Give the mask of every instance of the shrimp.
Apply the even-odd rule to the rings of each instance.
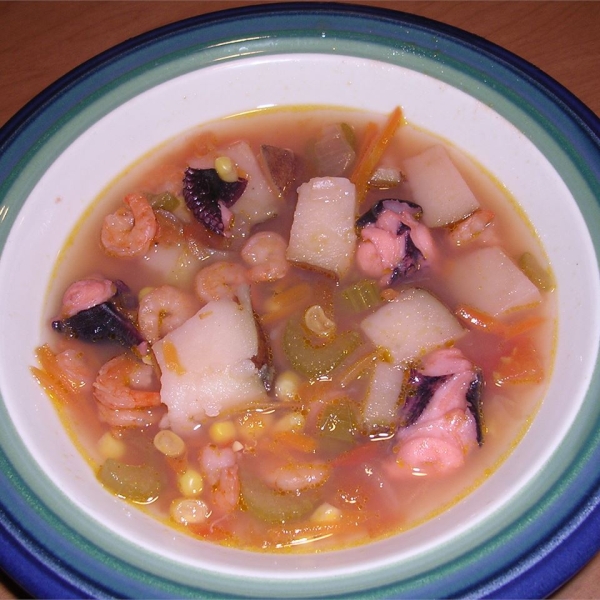
[[[152,409],[162,406],[155,373],[152,367],[138,360],[126,352],[110,360],[101,367],[93,384],[93,394],[100,406],[100,415],[112,425],[125,427],[146,425],[155,421]]]
[[[320,462],[299,464],[291,463],[271,469],[265,474],[265,481],[272,487],[282,492],[294,492],[296,493],[322,485],[329,477],[331,470],[330,465]]]
[[[244,261],[250,266],[249,275],[250,280],[254,282],[273,281],[280,279],[286,276],[290,268],[290,264],[286,258],[287,244],[283,237],[274,232],[264,231],[253,235],[246,243],[242,249],[241,254]]]
[[[83,354],[75,349],[68,349],[56,355],[56,363],[59,369],[61,380],[65,383],[74,391],[80,390],[87,387],[92,383],[93,379],[92,371],[86,362]]]
[[[128,258],[140,256],[146,254],[157,232],[157,220],[153,210],[148,201],[144,196],[137,194],[129,194],[124,199],[125,207],[121,207],[114,213],[107,215],[104,220],[101,232],[101,243],[104,249],[109,255],[122,258]]]
[[[63,319],[70,317],[84,310],[94,307],[107,301],[117,293],[117,288],[114,282],[108,279],[94,278],[80,280],[75,282],[68,287],[63,296],[62,301],[61,315]]]
[[[457,246],[463,245],[472,241],[484,231],[492,222],[495,216],[492,211],[480,209],[476,211],[469,216],[458,223],[453,227],[449,233],[449,238],[451,242]]]
[[[152,290],[141,299],[138,314],[138,324],[141,332],[145,339],[152,344],[160,339],[178,327],[195,314],[198,308],[197,303],[192,296],[173,286],[163,285]]]
[[[227,298],[235,299],[238,287],[248,284],[248,276],[245,268],[238,264],[225,261],[219,261],[211,264],[200,270],[196,276],[195,283],[195,289],[196,293],[200,299],[207,303],[213,300],[217,300]]]
[[[208,484],[212,486],[211,493],[211,502],[215,516],[222,516],[234,510],[239,501],[240,491],[240,485],[237,460],[235,452],[230,448],[220,448],[211,444],[204,447],[200,452],[199,459],[202,470]]]

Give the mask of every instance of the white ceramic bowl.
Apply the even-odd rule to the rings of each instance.
[[[28,549],[20,559],[31,565],[35,590],[75,590],[82,595],[169,597],[240,594],[261,597],[322,597],[328,594],[423,597],[490,594],[518,590],[530,574],[550,576],[551,553],[572,539],[580,522],[598,512],[600,476],[592,464],[600,457],[598,385],[599,310],[598,233],[587,226],[599,224],[600,148],[592,132],[599,121],[564,90],[515,57],[458,31],[438,31],[433,23],[385,12],[323,6],[287,11],[265,8],[205,18],[157,31],[83,67],[63,95],[52,94],[43,108],[31,107],[30,119],[14,139],[3,138],[0,281],[0,309],[4,326],[0,342],[0,427],[3,527],[9,546]],[[202,122],[261,107],[300,104],[340,105],[388,114],[399,103],[408,121],[440,135],[474,157],[515,195],[534,225],[550,258],[558,282],[559,328],[556,364],[546,399],[526,436],[497,472],[463,501],[420,527],[369,546],[323,555],[279,556],[248,553],[202,543],[175,532],[100,490],[93,473],[74,447],[47,398],[28,372],[40,334],[43,304],[53,266],[69,232],[90,203],[111,179],[149,150]],[[583,541],[592,552],[595,543],[586,535]],[[15,566],[6,550],[3,565]]]

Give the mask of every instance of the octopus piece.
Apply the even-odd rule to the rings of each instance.
[[[77,281],[68,288],[63,297],[61,317],[52,321],[52,329],[68,337],[94,343],[101,342],[115,343],[129,348],[141,346],[145,341],[129,314],[135,303],[127,286],[123,282],[94,278]]]
[[[201,223],[210,231],[218,235],[226,236],[234,215],[228,210],[242,195],[248,183],[246,179],[240,178],[233,182],[227,182],[221,179],[215,168],[203,169],[196,169],[188,167],[185,172],[183,183],[183,194],[186,205],[197,221]]]
[[[420,371],[412,370],[409,377],[409,391],[400,415],[406,425],[397,432],[395,440],[396,461],[401,468],[408,468],[411,472],[443,474],[453,470],[463,465],[467,454],[477,445],[483,443],[481,403],[482,378],[480,372],[456,349],[444,349],[433,352],[426,359]]]
[[[411,202],[394,199],[386,199],[378,202],[357,220],[357,226],[360,231],[360,239],[356,253],[357,265],[366,275],[379,279],[381,285],[386,286],[405,278],[420,269],[425,260],[433,258],[435,251],[433,240],[429,231],[419,220],[423,214],[420,206]]]

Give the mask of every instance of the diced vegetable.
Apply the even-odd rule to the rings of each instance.
[[[436,145],[415,156],[405,160],[403,166],[411,190],[413,194],[413,200],[423,208],[423,223],[429,227],[439,227],[460,221],[479,208],[479,203],[451,159],[444,147],[440,145]]]
[[[403,182],[404,177],[402,173],[398,168],[392,167],[380,167],[375,170],[368,183],[368,188],[387,189],[398,185]]]
[[[374,313],[363,320],[361,324],[362,329],[375,345],[385,348],[389,351],[393,361],[396,365],[415,359],[430,350],[455,340],[465,332],[455,318],[442,303],[426,291],[419,289],[409,289],[401,292],[397,299],[380,308]]]
[[[266,522],[281,524],[299,519],[311,513],[319,502],[319,495],[316,490],[308,490],[297,494],[293,493],[283,493],[270,487],[246,469],[239,469],[242,502],[244,507],[258,518]]]
[[[348,170],[352,165],[356,157],[356,154],[351,141],[351,135],[353,138],[353,131],[349,126],[345,126],[340,123],[336,123],[325,126],[321,132],[320,136],[315,143],[314,148],[316,162],[317,176],[323,176],[340,177],[346,175]]]
[[[167,211],[172,213],[174,211],[180,206],[181,202],[177,196],[170,192],[166,191],[158,194],[147,194],[148,201],[154,210],[158,209]]]
[[[248,180],[246,188],[241,196],[231,208],[234,215],[238,216],[249,225],[260,223],[278,214],[280,201],[276,192],[272,190],[250,145],[243,140],[223,149],[222,154],[228,156],[236,164],[238,171],[242,171]]]
[[[518,262],[518,266],[531,281],[542,291],[549,291],[555,288],[555,283],[549,270],[543,268],[533,254],[526,252],[521,255]]]
[[[243,299],[241,303],[226,299],[211,301],[186,322],[153,345],[153,349],[161,371],[161,400],[169,407],[168,418],[171,428],[178,433],[191,431],[208,416],[217,416],[224,410],[235,407],[240,408],[256,402],[264,401],[266,394],[257,368],[252,360],[258,353],[258,335],[255,320],[249,301],[249,292],[240,288],[237,295]]]
[[[291,150],[270,145],[261,145],[261,155],[274,186],[281,193],[285,192],[295,179],[296,173],[296,156]]]
[[[539,290],[523,273],[504,252],[500,247],[495,246],[477,249],[458,258],[450,265],[444,276],[450,290],[457,302],[466,304],[477,310],[496,316],[521,308],[537,304],[542,299]]]
[[[357,423],[356,416],[349,400],[345,398],[332,401],[326,405],[319,416],[317,427],[322,436],[344,442],[353,442],[358,428]]]
[[[332,272],[341,278],[346,274],[352,265],[357,239],[355,228],[356,200],[355,188],[348,179],[334,177],[314,178],[300,186],[298,190],[298,199],[294,215],[287,255],[288,260]]]
[[[126,499],[141,503],[149,503],[157,498],[163,486],[160,474],[157,469],[148,464],[132,465],[108,458],[101,467],[98,473],[98,478],[105,487],[117,495]]]
[[[347,331],[335,336],[332,340],[323,345],[315,346],[307,337],[299,320],[291,319],[287,324],[284,334],[284,351],[293,368],[311,379],[318,379],[326,376],[341,363],[343,359],[356,349],[360,343],[360,335],[354,331]]]
[[[347,306],[351,308],[354,312],[360,312],[374,307],[381,304],[382,300],[378,284],[374,280],[366,279],[358,282],[350,286],[343,290],[342,295]]]
[[[363,424],[368,431],[377,431],[391,427],[397,419],[398,406],[404,378],[405,370],[386,362],[377,362],[372,373],[368,390],[362,409],[362,418]]]

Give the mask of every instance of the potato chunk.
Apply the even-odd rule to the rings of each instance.
[[[239,217],[250,226],[264,221],[276,215],[280,209],[280,200],[277,192],[271,188],[258,160],[249,144],[243,140],[223,149],[222,154],[229,157],[248,180],[248,184],[242,195],[231,208],[234,215]]]
[[[403,169],[413,195],[413,200],[423,208],[422,222],[429,227],[435,227],[444,226],[459,221],[478,209],[480,205],[443,146],[436,145],[413,157],[404,160]]]
[[[505,253],[500,247],[493,246],[478,249],[465,255],[451,264],[445,276],[449,289],[458,303],[463,303],[491,315],[496,316],[517,309],[536,304],[541,300],[541,295],[538,289]]]
[[[207,304],[186,322],[153,345],[156,358],[161,370],[161,401],[168,406],[168,422],[171,428],[178,433],[189,433],[206,418],[219,415],[223,410],[242,407],[265,399],[265,391],[257,369],[252,360],[258,351],[258,336],[254,317],[249,305],[228,299],[221,299]]]
[[[362,329],[375,345],[387,349],[390,353],[395,364],[402,364],[419,357],[434,348],[456,339],[465,332],[450,311],[439,300],[423,289],[410,289],[402,292],[396,300],[389,303],[364,319],[361,324]]]
[[[333,272],[340,278],[344,276],[352,265],[357,239],[355,228],[356,200],[355,186],[347,179],[339,177],[314,178],[300,186],[298,190],[298,199],[290,234],[290,241],[287,252],[288,260]]]

